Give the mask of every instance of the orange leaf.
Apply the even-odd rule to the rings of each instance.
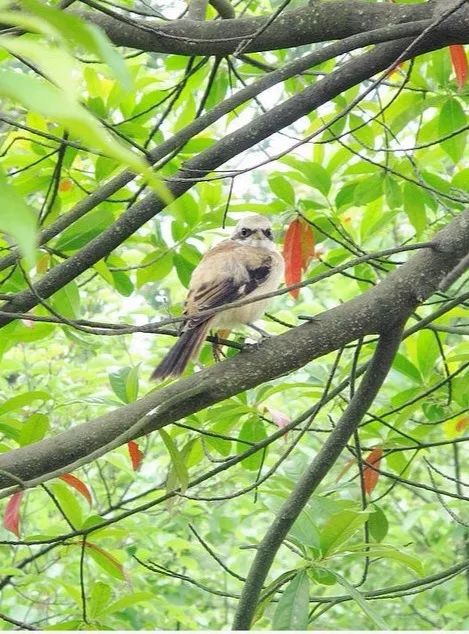
[[[132,464],[133,470],[137,471],[141,464],[142,460],[144,456],[143,452],[139,449],[138,444],[132,440],[127,443],[129,453]]]
[[[456,422],[455,429],[457,432],[461,432],[465,430],[465,429],[469,424],[469,416],[465,415],[466,416],[463,416]]]
[[[89,489],[86,484],[72,474],[67,473],[59,476],[59,478],[78,491],[82,495],[86,498],[90,506],[92,505],[92,497]]]
[[[18,537],[20,536],[20,506],[22,498],[24,491],[19,491],[11,496],[7,504],[4,515],[4,519],[3,524],[5,529],[13,533]]]
[[[468,74],[468,62],[464,47],[463,45],[450,45],[449,48],[452,65],[455,73],[456,79],[457,84],[460,90],[462,90],[466,82]]]
[[[307,267],[308,263],[314,254],[314,236],[310,225],[301,218],[297,218],[290,223],[285,235],[284,244],[285,274],[285,282],[288,287],[301,281],[302,273]],[[299,289],[294,289],[289,292],[296,299],[299,294]]]
[[[60,181],[59,188],[58,188],[60,192],[67,192],[71,190],[73,186],[73,182],[71,179],[65,178]]]
[[[369,454],[365,461],[365,465],[363,469],[363,476],[365,492],[370,495],[374,489],[378,481],[380,473],[374,469],[379,469],[380,463],[383,453],[383,449],[380,447],[375,447]]]

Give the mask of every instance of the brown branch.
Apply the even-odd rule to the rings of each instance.
[[[469,211],[461,214],[433,238],[434,248],[421,250],[407,262],[388,275],[385,280],[361,295],[322,314],[313,322],[308,322],[266,342],[257,350],[239,355],[198,373],[151,392],[141,399],[53,437],[0,456],[0,486],[7,487],[15,483],[14,479],[4,474],[9,473],[26,483],[55,470],[66,470],[67,466],[79,460],[90,461],[90,455],[126,431],[139,420],[144,421],[137,436],[153,431],[233,395],[302,367],[310,361],[366,335],[385,332],[410,316],[417,306],[436,291],[440,281],[469,250]]]

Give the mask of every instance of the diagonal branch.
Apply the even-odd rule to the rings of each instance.
[[[390,369],[401,340],[403,323],[402,322],[380,336],[374,355],[358,388],[341,418],[310,465],[278,512],[273,522],[258,547],[244,586],[238,606],[233,625],[233,630],[249,630],[255,612],[262,587],[278,551],[291,528],[314,491],[330,470],[376,397]]]
[[[266,342],[256,351],[241,354],[193,375],[151,392],[134,403],[116,409],[87,423],[79,425],[65,432],[0,456],[0,486],[5,487],[15,484],[14,477],[26,482],[59,469],[66,471],[67,466],[83,458],[89,463],[89,456],[123,433],[140,420],[142,425],[134,437],[159,429],[184,417],[248,389],[302,367],[312,360],[339,348],[356,339],[371,334],[385,332],[406,320],[420,303],[436,291],[439,283],[469,251],[469,210],[459,215],[432,239],[435,247],[421,250],[404,264],[388,275],[386,279],[365,293],[320,315],[312,322],[308,322]]]
[[[208,149],[186,162],[181,170],[167,181],[167,188],[176,199],[190,189],[193,184],[230,159],[301,118],[349,88],[390,67],[395,60],[428,50],[435,45],[430,34],[413,47],[413,40],[406,39],[382,45],[354,59],[326,77],[234,132],[227,135]],[[52,269],[38,282],[33,290],[28,289],[19,293],[10,301],[1,307],[1,311],[24,312],[38,304],[38,297],[45,299],[87,270],[121,244],[144,224],[165,208],[165,203],[154,194],[150,193],[123,213],[115,223],[72,256]],[[0,327],[12,321],[3,315],[0,319]]]

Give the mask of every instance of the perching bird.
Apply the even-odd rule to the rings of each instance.
[[[211,316],[197,317],[198,313],[239,300],[270,292],[277,289],[283,276],[284,268],[284,260],[274,245],[270,220],[257,214],[242,219],[237,225],[231,238],[223,241],[208,251],[193,271],[184,308],[185,320],[178,340],[152,374],[152,379],[164,379],[168,377],[181,375],[189,361],[197,356],[210,328],[231,328],[257,320],[264,312],[269,299],[264,299],[238,307],[219,312]]]

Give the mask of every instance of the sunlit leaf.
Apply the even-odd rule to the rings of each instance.
[[[25,258],[29,266],[33,266],[35,262],[37,237],[37,220],[36,215],[32,209],[27,205],[14,187],[8,183],[2,171],[0,169],[0,205],[1,209],[0,220],[0,232],[6,233],[18,246],[21,253]]]

